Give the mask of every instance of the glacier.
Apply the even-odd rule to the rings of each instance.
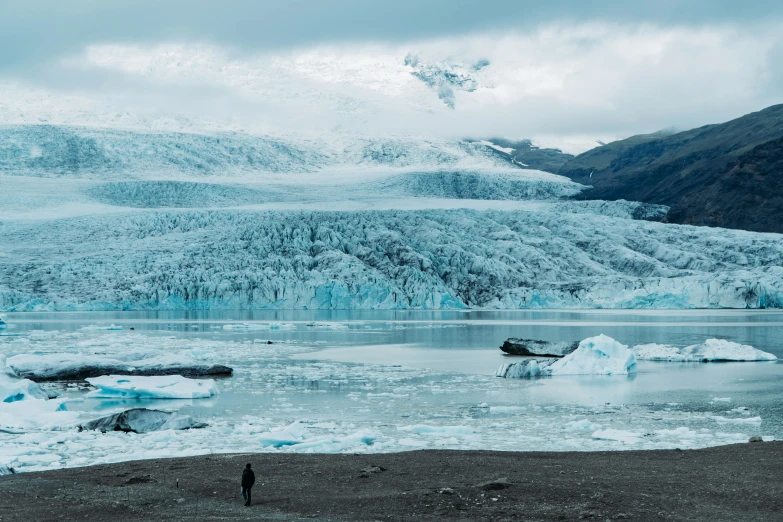
[[[413,136],[361,137],[339,134],[318,137],[253,135],[239,132],[187,133],[57,125],[0,125],[0,311],[247,309],[675,308],[775,308],[783,306],[783,242],[780,235],[663,224],[668,207],[625,201],[573,201],[587,187],[550,173],[522,168],[480,141],[433,139]]]

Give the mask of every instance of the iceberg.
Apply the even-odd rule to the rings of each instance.
[[[778,358],[773,354],[759,350],[749,345],[744,345],[722,339],[708,339],[704,343],[682,347],[670,345],[648,344],[634,346],[633,350],[638,360],[689,362],[717,362],[740,361],[774,361]]]
[[[111,375],[86,379],[86,381],[98,389],[90,393],[90,397],[99,398],[150,399],[192,399],[207,398],[219,394],[215,381],[211,379],[189,379],[178,375],[162,376],[133,376]]]
[[[7,359],[6,366],[18,376],[37,381],[82,380],[109,374],[141,376],[172,375],[181,375],[187,377],[226,376],[233,374],[232,368],[221,365],[207,364],[178,355],[154,352],[150,354],[128,354],[124,357],[120,355],[109,356],[89,355],[75,353],[25,354],[16,355]]]
[[[79,425],[80,430],[117,431],[140,433],[145,433],[155,431],[193,429],[207,427],[205,423],[195,421],[191,416],[157,410],[152,410],[144,408],[134,408],[90,421]]]
[[[605,335],[601,335],[594,337],[588,338],[580,342],[577,350],[554,362],[547,369],[551,375],[624,375],[636,373],[637,367],[635,354],[628,347]]]
[[[628,347],[605,335],[601,335],[594,337],[588,338],[580,342],[576,350],[560,359],[538,359],[530,358],[520,362],[503,364],[496,372],[496,377],[513,378],[526,378],[544,376],[573,375],[625,375],[637,373],[636,355]]]

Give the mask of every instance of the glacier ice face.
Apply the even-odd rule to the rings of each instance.
[[[303,309],[484,308],[767,308],[783,306],[783,242],[778,235],[672,225],[608,216],[600,209],[570,208],[564,203],[534,203],[529,210],[505,211],[443,210],[330,212],[226,210],[129,212],[40,221],[19,220],[0,222],[0,251],[6,254],[0,266],[0,310],[246,309],[273,308]]]
[[[632,202],[565,201],[586,188],[558,175],[513,167],[507,156],[478,142],[427,139],[415,136],[361,137],[339,134],[316,138],[259,136],[241,133],[142,132],[107,128],[40,125],[7,125],[0,130],[0,310],[254,309],[535,308],[765,308],[783,306],[783,249],[779,236],[652,223],[665,215],[666,207]]]
[[[638,359],[644,360],[689,362],[732,361],[774,361],[778,358],[773,354],[759,350],[751,346],[721,339],[708,339],[704,343],[683,347],[678,347],[670,345],[653,344],[637,345],[632,348]]]
[[[111,375],[85,379],[97,389],[89,395],[96,398],[152,399],[196,399],[207,398],[219,394],[215,381],[211,379],[189,379],[178,375],[145,377]]]

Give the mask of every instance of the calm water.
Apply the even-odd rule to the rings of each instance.
[[[451,424],[505,421],[509,426],[487,435],[488,447],[503,447],[505,432],[524,429],[533,417],[550,416],[537,433],[556,428],[582,411],[573,408],[594,408],[606,405],[631,405],[624,418],[615,411],[611,422],[601,424],[616,429],[671,429],[683,426],[719,435],[724,425],[716,425],[715,416],[739,416],[729,410],[741,406],[762,419],[759,425],[728,424],[724,431],[767,435],[783,440],[783,366],[779,363],[684,363],[640,362],[638,375],[627,377],[578,376],[531,380],[508,380],[491,377],[498,366],[509,359],[498,348],[507,337],[527,337],[554,341],[582,339],[603,333],[627,345],[650,343],[689,345],[711,338],[724,338],[770,352],[783,359],[783,312],[773,311],[590,311],[229,311],[10,314],[8,334],[28,335],[36,331],[57,331],[64,337],[88,325],[123,325],[124,331],[91,333],[115,351],[127,345],[155,347],[165,339],[169,349],[204,341],[236,370],[235,377],[220,382],[221,396],[212,400],[177,403],[177,407],[207,419],[239,419],[252,414],[283,423],[298,419],[366,423],[379,427],[434,421]],[[116,402],[88,400],[73,409],[116,409]],[[222,326],[245,322],[255,329],[229,331]],[[35,344],[36,350],[59,350],[56,336],[50,344]],[[592,410],[590,419],[602,418]]]

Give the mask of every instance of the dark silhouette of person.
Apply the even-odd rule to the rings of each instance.
[[[251,464],[248,463],[242,473],[241,484],[241,490],[243,497],[245,500],[245,506],[251,506],[251,490],[253,485],[255,481],[255,477],[254,473],[251,468]]]

